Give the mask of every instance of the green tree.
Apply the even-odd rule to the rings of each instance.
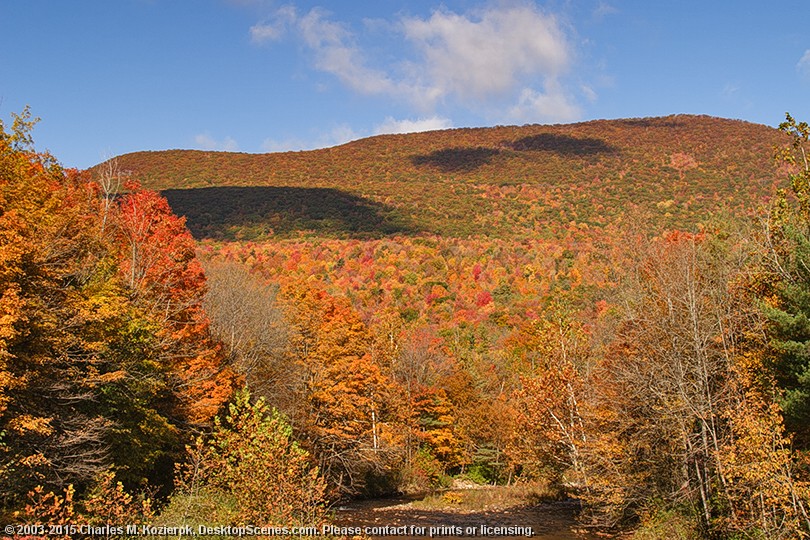
[[[224,419],[216,418],[214,429],[210,436],[198,439],[196,445],[190,449],[190,459],[180,486],[180,493],[190,498],[202,491],[207,493],[209,498],[229,500],[236,509],[229,518],[235,523],[262,526],[301,526],[318,525],[325,517],[323,502],[326,485],[317,468],[311,466],[309,454],[293,440],[291,427],[276,409],[270,409],[262,398],[252,403],[249,391],[244,390],[237,393]]]
[[[810,139],[810,128],[806,122],[798,122],[788,114],[779,129],[791,136],[791,144],[779,150],[778,157],[789,169],[790,188],[778,191],[766,229],[767,255],[758,285],[763,310],[769,322],[770,345],[773,353],[772,368],[782,393],[780,403],[783,410],[787,429],[796,436],[795,442],[802,448],[810,447],[810,164],[806,153]]]

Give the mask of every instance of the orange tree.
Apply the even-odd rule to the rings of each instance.
[[[63,169],[50,155],[34,151],[29,133],[34,123],[27,111],[16,117],[9,133],[0,122],[0,412],[0,505],[12,509],[21,507],[28,492],[41,485],[45,493],[74,485],[79,498],[110,468],[131,488],[149,481],[170,485],[174,460],[180,455],[191,425],[205,425],[228,398],[235,381],[208,333],[207,321],[199,306],[205,284],[187,232],[158,195],[137,191],[119,199],[119,204],[111,205],[99,185],[75,171]],[[161,269],[141,272],[137,284],[127,263],[133,250],[124,240],[131,237],[131,204],[137,201],[143,226],[137,239],[139,254],[149,255]]]

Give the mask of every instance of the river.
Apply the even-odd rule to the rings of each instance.
[[[394,540],[438,538],[449,537],[515,539],[532,538],[542,540],[595,540],[596,535],[586,533],[577,527],[576,514],[580,505],[575,501],[546,502],[529,506],[521,506],[504,509],[466,512],[449,509],[423,509],[414,507],[410,499],[377,499],[376,500],[356,501],[340,507],[336,511],[334,522],[336,526],[371,531],[370,536],[375,539],[390,538]]]

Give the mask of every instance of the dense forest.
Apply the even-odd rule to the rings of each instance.
[[[329,503],[353,497],[442,489],[460,478],[479,485],[540,483],[556,496],[578,499],[582,528],[643,538],[802,538],[810,535],[810,166],[805,158],[810,128],[788,117],[779,130],[737,121],[692,116],[591,122],[561,126],[495,127],[376,137],[321,151],[258,155],[187,151],[145,152],[121,156],[86,171],[65,170],[52,155],[35,151],[30,133],[34,123],[26,111],[0,129],[0,491],[4,523],[36,523],[69,537],[79,527],[121,527],[131,524],[291,527],[319,527],[329,521]],[[47,528],[21,532],[45,536]]]
[[[330,149],[257,155],[220,152],[188,151],[141,152],[116,157],[118,168],[150,189],[162,190],[176,211],[188,217],[187,225],[196,237],[223,240],[259,240],[311,236],[366,239],[393,236],[434,235],[465,238],[471,236],[512,239],[557,239],[570,229],[616,227],[640,213],[654,235],[667,228],[694,228],[722,208],[736,213],[754,210],[763,197],[773,196],[775,180],[784,181],[784,175],[776,175],[771,158],[774,146],[788,143],[782,132],[761,125],[701,116],[676,115],[664,118],[595,121],[568,125],[482,128],[372,137]]]

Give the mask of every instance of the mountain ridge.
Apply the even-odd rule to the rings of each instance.
[[[329,220],[345,211],[353,212],[352,203],[374,208],[384,226],[376,233],[356,222],[337,229],[336,235],[400,234],[403,230],[458,236],[485,234],[508,237],[532,234],[538,221],[548,223],[552,236],[571,224],[600,228],[615,222],[631,207],[650,214],[659,227],[693,228],[720,206],[747,213],[770,196],[784,177],[772,163],[773,148],[788,141],[783,133],[764,125],[700,115],[673,115],[664,117],[598,120],[567,124],[457,128],[418,133],[378,135],[323,149],[259,154],[188,150],[134,152],[115,158],[120,169],[149,188],[166,191],[175,211],[187,217],[194,236],[224,239],[261,238],[276,234],[329,234]],[[228,187],[285,188],[322,191],[295,192],[295,200],[253,204],[249,216],[218,212],[216,197],[205,201],[199,192],[189,196],[189,189]],[[325,217],[310,209],[321,200],[325,190],[337,190],[344,199],[353,201],[347,208],[337,203]],[[296,226],[244,227],[245,220],[255,224],[285,221],[297,207]],[[272,190],[257,195],[279,195]]]

